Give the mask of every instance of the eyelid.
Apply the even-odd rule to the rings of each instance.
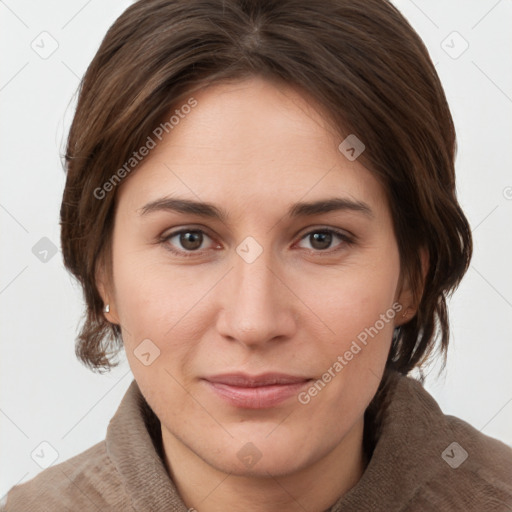
[[[356,236],[349,231],[345,229],[330,226],[326,225],[318,225],[314,226],[307,227],[305,231],[301,231],[298,233],[303,233],[298,235],[301,239],[313,232],[331,232],[343,237],[350,238],[356,241]]]

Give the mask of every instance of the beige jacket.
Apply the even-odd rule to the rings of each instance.
[[[370,461],[360,481],[331,507],[329,512],[441,512],[448,511],[481,512],[512,512],[512,447],[481,433],[467,423],[453,416],[444,415],[435,401],[417,380],[397,374],[389,405],[383,417],[382,429]],[[8,512],[120,511],[187,512],[187,508],[181,499],[163,464],[159,421],[146,403],[135,381],[133,380],[107,429],[106,439],[78,455],[43,471],[30,481],[16,486],[9,491],[6,504],[0,509]]]

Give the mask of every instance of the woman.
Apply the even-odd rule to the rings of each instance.
[[[385,0],[274,1],[147,0],[134,3],[111,27],[84,78],[67,145],[67,180],[61,208],[62,246],[66,267],[82,283],[88,312],[77,343],[77,356],[94,370],[108,369],[122,345],[135,378],[110,424],[105,441],[10,490],[5,510],[184,510],[212,511],[509,510],[512,505],[512,449],[459,419],[445,415],[419,382],[406,375],[438,351],[445,357],[450,333],[445,298],[457,287],[469,265],[472,249],[470,227],[456,199],[454,169],[455,133],[445,95],[423,43],[397,10]]]

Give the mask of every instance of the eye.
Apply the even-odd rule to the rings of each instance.
[[[203,253],[209,247],[204,247],[205,239],[213,240],[203,230],[199,229],[186,228],[165,235],[161,237],[160,242],[165,245],[166,249],[179,256],[188,257],[192,257]],[[346,234],[340,231],[329,228],[319,228],[306,233],[299,241],[309,240],[311,247],[304,247],[313,252],[319,253],[323,252],[329,254],[342,250],[345,246],[353,244],[354,240]],[[335,250],[328,250],[336,238],[342,241]],[[222,248],[218,243],[214,248]]]
[[[162,237],[161,242],[165,244],[167,249],[176,254],[187,257],[196,255],[193,253],[202,253],[204,249],[203,244],[205,238],[212,240],[203,230],[197,229],[184,229],[168,234]]]
[[[323,228],[321,229],[316,229],[309,232],[301,238],[301,241],[305,240],[309,240],[311,246],[310,249],[316,252],[326,252],[331,253],[343,249],[345,245],[350,245],[354,242],[351,237],[344,233],[330,228]],[[332,242],[336,238],[340,239],[343,243],[339,244],[337,249],[327,251],[331,246]]]

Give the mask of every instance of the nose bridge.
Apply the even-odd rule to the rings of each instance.
[[[286,295],[287,291],[277,276],[278,272],[275,258],[270,247],[264,247],[253,239],[245,239],[237,248],[234,257],[234,267],[229,277],[230,283],[228,294],[225,298],[226,304],[224,320],[221,325],[222,334],[248,345],[260,344],[279,336],[289,336],[293,327],[293,316]]]
[[[269,269],[276,266],[271,248],[267,247],[263,248],[253,240],[249,240],[241,243],[237,248],[237,254],[235,261],[234,275],[237,304],[244,309],[246,313],[251,311],[255,313],[259,312],[267,314],[275,310],[276,295],[279,295],[277,279],[274,272]]]

